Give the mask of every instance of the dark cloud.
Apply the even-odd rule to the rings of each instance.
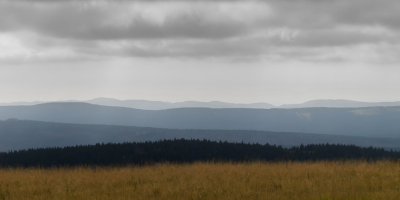
[[[274,18],[265,20],[266,25],[275,24],[284,24],[291,27],[311,29],[309,28],[325,28],[335,26],[339,24],[358,25],[362,25],[366,26],[377,25],[385,26],[391,29],[400,29],[400,20],[396,20],[400,18],[400,3],[396,0],[386,0],[382,1],[372,0],[303,0],[285,0],[281,1],[277,0],[266,1],[272,5],[277,14]]]
[[[161,24],[158,24],[139,17],[133,18],[129,24],[125,26],[108,25],[104,25],[96,19],[87,23],[81,22],[77,22],[81,19],[68,20],[62,24],[62,20],[52,20],[45,24],[41,24],[42,28],[41,30],[44,34],[48,34],[55,37],[61,37],[77,39],[99,40],[140,39],[155,39],[159,38],[163,39],[176,38],[192,38],[196,39],[200,38],[215,39],[220,39],[232,37],[245,34],[246,29],[244,24],[229,22],[219,22],[213,23],[203,21],[201,17],[190,15],[183,15],[172,19],[168,19]],[[89,20],[86,17],[86,22]]]
[[[103,26],[99,25],[95,26],[88,26],[87,29],[77,30],[73,34],[65,35],[71,37],[78,38],[103,40],[122,39],[155,39],[160,38],[164,39],[177,38],[211,39],[223,39],[242,35],[246,33],[246,29],[244,24],[228,22],[220,22],[212,23],[203,21],[201,17],[190,15],[183,15],[173,19],[169,19],[161,24],[152,23],[142,18],[138,18],[132,19],[132,22],[126,27],[121,27],[109,25],[110,26]],[[62,35],[62,32],[57,33]]]
[[[315,49],[322,48],[345,48],[360,45],[366,45],[372,48],[381,44],[396,45],[400,44],[400,5],[397,0],[377,1],[373,0],[284,0],[247,1],[178,1],[187,6],[191,2],[211,4],[207,7],[196,7],[198,4],[172,12],[161,14],[153,12],[150,17],[139,9],[129,9],[131,2],[174,2],[172,1],[129,1],[119,0],[115,1],[35,0],[21,0],[17,1],[0,1],[0,33],[10,33],[20,31],[30,32],[38,35],[37,40],[29,44],[39,49],[41,44],[43,49],[48,45],[67,47],[79,54],[150,57],[242,57],[285,56],[289,59],[298,57],[323,58]],[[235,9],[217,9],[220,2],[227,4],[234,2],[246,2],[250,4],[263,5],[266,10],[256,10],[244,13],[238,5]]]
[[[94,8],[82,10],[74,4],[52,5],[43,8],[42,6],[32,7],[27,3],[20,5],[8,4],[0,9],[0,30],[28,29],[46,35],[56,37],[77,39],[100,40],[127,39],[152,39],[159,38],[163,39],[174,38],[197,38],[220,39],[243,35],[247,32],[246,24],[233,21],[205,21],[203,14],[193,13],[185,13],[167,17],[162,23],[157,23],[145,18],[139,14],[129,18],[124,25],[110,23],[104,23],[112,17],[113,12],[106,11],[102,8]]]

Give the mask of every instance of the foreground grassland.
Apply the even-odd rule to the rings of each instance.
[[[229,163],[202,163],[178,165],[172,164],[161,164],[153,166],[139,167],[132,166],[128,167],[87,167],[40,169],[0,169],[0,199],[400,199],[400,165],[386,161],[371,163],[356,161],[348,161],[346,162],[317,162],[267,163],[259,162],[235,164]]]

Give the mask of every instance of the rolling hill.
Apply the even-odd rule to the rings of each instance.
[[[101,143],[114,143],[133,142],[156,141],[166,139],[182,138],[187,139],[205,139],[213,141],[243,142],[248,143],[270,144],[281,145],[285,147],[296,146],[303,144],[318,144],[323,143],[338,144],[352,144],[363,147],[382,147],[386,149],[392,149],[399,150],[400,143],[400,139],[386,138],[377,138],[349,136],[297,133],[262,131],[240,130],[189,130],[167,129],[127,126],[101,125],[73,124],[19,120],[8,120],[4,121],[0,121],[0,151],[20,150],[22,149],[52,147],[60,147]]]
[[[299,104],[285,104],[280,106],[276,106],[271,104],[265,103],[252,103],[248,104],[230,103],[218,101],[205,102],[195,101],[191,101],[179,102],[175,103],[159,101],[139,100],[120,100],[112,98],[96,98],[91,100],[83,101],[70,100],[66,101],[58,101],[61,102],[79,102],[88,103],[96,105],[122,107],[146,110],[161,110],[177,108],[248,108],[259,109],[282,108],[308,108],[317,107],[340,108],[353,108],[370,107],[393,106],[400,106],[400,101],[396,102],[380,102],[376,103],[355,101],[347,100],[333,100],[329,99],[325,100],[315,100],[309,101]],[[44,102],[36,101],[34,102],[22,102],[0,103],[0,106],[39,105],[37,104],[52,103],[50,102]]]
[[[239,104],[222,102],[218,101],[205,102],[193,101],[188,101],[175,103],[158,101],[138,100],[121,100],[109,98],[98,98],[90,100],[84,102],[99,105],[110,106],[125,107],[138,109],[149,110],[160,110],[178,108],[202,107],[205,108],[250,108],[267,109],[277,107],[273,105],[266,103]]]
[[[89,124],[99,124],[133,126],[178,129],[203,129],[226,130],[255,130],[281,132],[296,132],[341,135],[356,136],[400,138],[400,107],[378,107],[356,108],[310,108],[288,109],[249,109],[231,108],[221,109],[199,108],[184,108],[161,110],[157,111],[133,109],[129,108],[93,105],[86,103],[49,103],[30,106],[4,106],[0,107],[0,120],[5,120],[11,118],[15,118],[23,120],[33,120],[55,122]]]

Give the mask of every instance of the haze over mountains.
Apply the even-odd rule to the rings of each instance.
[[[365,102],[346,100],[342,100],[340,99],[336,100],[332,100],[326,99],[328,100],[314,100],[299,104],[287,104],[279,106],[279,108],[301,108],[322,107],[343,108],[353,108],[370,107],[374,107],[395,106],[400,106],[400,101],[394,102]]]
[[[19,102],[4,104],[0,104],[0,120],[6,120],[12,118],[21,119],[17,121],[0,121],[0,151],[14,150],[50,146],[67,146],[79,144],[93,144],[99,142],[153,141],[161,139],[186,138],[207,139],[234,142],[267,143],[288,146],[317,143],[330,143],[353,144],[360,146],[371,146],[397,149],[400,145],[400,102],[391,102],[373,103],[343,100],[314,100],[299,104],[282,105],[278,107],[268,103],[237,104],[214,101],[210,102],[203,102],[191,101],[176,103],[140,100],[120,100],[108,98],[97,98],[83,102],[71,100],[63,102]],[[36,120],[35,122],[20,120]],[[74,123],[72,124],[56,124],[58,123]]]
[[[280,106],[276,106],[268,103],[260,103],[240,104],[217,101],[206,102],[192,101],[179,102],[175,103],[159,101],[139,100],[121,100],[110,98],[95,98],[95,99],[84,101],[78,101],[74,100],[62,101],[63,102],[84,102],[93,104],[98,105],[111,106],[132,108],[146,110],[160,110],[178,108],[205,107],[203,108],[248,108],[259,109],[282,108],[301,108],[322,107],[351,108],[368,107],[391,106],[400,106],[400,101],[394,102],[365,102],[337,99],[339,100],[315,100],[309,101],[299,104],[285,104]],[[34,105],[45,103],[50,103],[48,102],[34,101],[36,102],[22,102],[0,103],[0,106]]]
[[[0,152],[5,151],[49,147],[60,147],[101,143],[113,143],[155,141],[166,139],[205,139],[213,141],[243,142],[247,143],[272,144],[281,145],[285,147],[296,146],[303,144],[318,144],[322,143],[339,144],[352,144],[363,147],[367,147],[371,146],[389,149],[399,150],[400,143],[400,139],[388,138],[378,138],[316,134],[279,132],[261,131],[237,130],[191,130],[165,129],[129,126],[97,125],[57,123],[34,121],[12,120],[0,121]]]
[[[202,107],[207,108],[254,108],[265,109],[274,108],[275,106],[271,104],[265,103],[240,104],[222,102],[218,101],[206,102],[192,101],[188,101],[175,103],[158,101],[136,100],[120,100],[108,98],[97,98],[84,102],[98,105],[111,106],[125,107],[138,109],[149,110],[158,110],[178,108]]]
[[[178,129],[207,129],[230,130],[256,130],[280,132],[296,132],[354,136],[400,138],[400,107],[377,107],[355,108],[307,108],[285,109],[257,109],[235,108],[214,109],[208,108],[182,108],[162,110],[144,110],[121,107],[105,106],[95,105],[87,103],[75,102],[68,103],[50,103],[31,106],[0,106],[0,120],[5,120],[11,118],[15,118],[23,120],[31,120],[55,122],[87,124],[99,124],[133,126]]]

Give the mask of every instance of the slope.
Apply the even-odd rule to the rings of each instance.
[[[287,146],[297,146],[301,144],[317,144],[321,143],[342,144],[354,144],[358,146],[367,147],[371,146],[378,147],[383,147],[387,149],[397,149],[400,145],[400,139],[386,138],[376,138],[315,134],[278,132],[241,130],[188,130],[166,129],[126,126],[100,125],[71,124],[34,121],[16,120],[7,120],[5,121],[0,121],[0,151],[7,151],[33,148],[54,147],[60,147],[101,143],[114,143],[133,142],[156,141],[166,139],[182,138],[187,139],[205,139],[213,141],[222,141],[267,144],[265,143]]]
[[[32,106],[6,106],[0,107],[0,120],[5,120],[9,118],[55,122],[90,124],[101,124],[135,126],[178,129],[208,129],[231,130],[258,130],[284,132],[296,132],[359,136],[400,138],[400,107],[379,107],[357,108],[311,108],[289,109],[221,109],[199,108],[181,108],[155,111],[116,107],[102,106],[83,103],[49,103]]]

